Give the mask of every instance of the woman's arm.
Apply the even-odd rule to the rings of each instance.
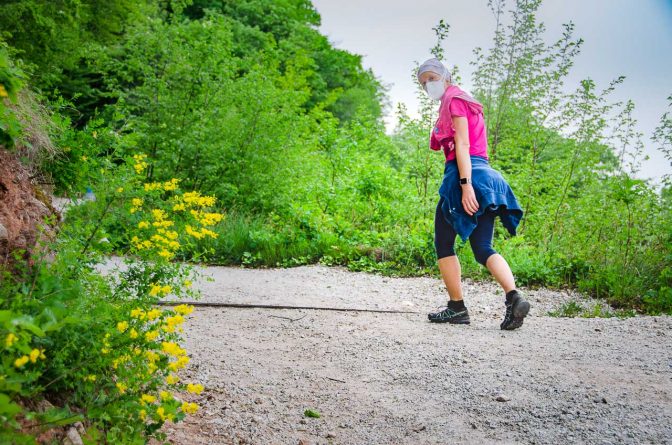
[[[455,131],[455,143],[456,157],[460,178],[467,178],[471,179],[471,172],[470,147],[468,131],[468,122],[466,117],[462,116],[453,116],[452,120]],[[462,192],[462,204],[464,209],[467,214],[472,215],[478,210],[479,206],[472,184],[461,184]]]

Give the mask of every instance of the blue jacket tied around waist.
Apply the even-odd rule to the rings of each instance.
[[[463,241],[467,240],[477,225],[477,217],[489,209],[497,212],[504,226],[511,235],[516,235],[516,229],[523,216],[523,212],[512,190],[500,173],[491,167],[488,160],[482,157],[471,155],[472,171],[472,183],[479,206],[477,212],[471,216],[466,213],[462,205],[462,191],[459,182],[459,172],[456,160],[451,160],[445,164],[443,180],[438,192],[442,199],[441,208],[446,219]]]

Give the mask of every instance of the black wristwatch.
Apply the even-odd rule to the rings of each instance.
[[[460,184],[472,184],[471,178],[461,178],[460,180]]]

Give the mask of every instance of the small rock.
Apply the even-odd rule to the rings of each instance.
[[[262,400],[260,398],[256,398],[254,401],[254,403],[258,405],[261,404],[262,404]]]
[[[75,422],[73,425],[77,430],[80,435],[80,436],[84,436],[86,433],[83,423],[78,421],[79,422]]]
[[[499,402],[508,402],[510,399],[504,395],[501,394],[496,396],[495,400]]]
[[[63,441],[63,445],[83,445],[83,442],[77,430],[78,429],[74,427],[70,427],[67,432],[66,437]]]
[[[330,433],[327,433],[326,438],[331,439],[335,438],[336,436],[336,434],[332,432],[328,432]]]
[[[424,425],[419,425],[415,427],[414,426],[413,431],[416,433],[418,433],[425,430],[426,428],[426,426]]]

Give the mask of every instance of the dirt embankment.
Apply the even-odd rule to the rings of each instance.
[[[51,204],[51,199],[40,187],[33,183],[29,170],[18,161],[17,156],[0,147],[0,266],[12,261],[13,253],[18,251],[22,252],[24,258],[28,258],[40,238],[52,236],[56,225],[45,223],[50,216],[55,224],[59,217],[58,213]]]

